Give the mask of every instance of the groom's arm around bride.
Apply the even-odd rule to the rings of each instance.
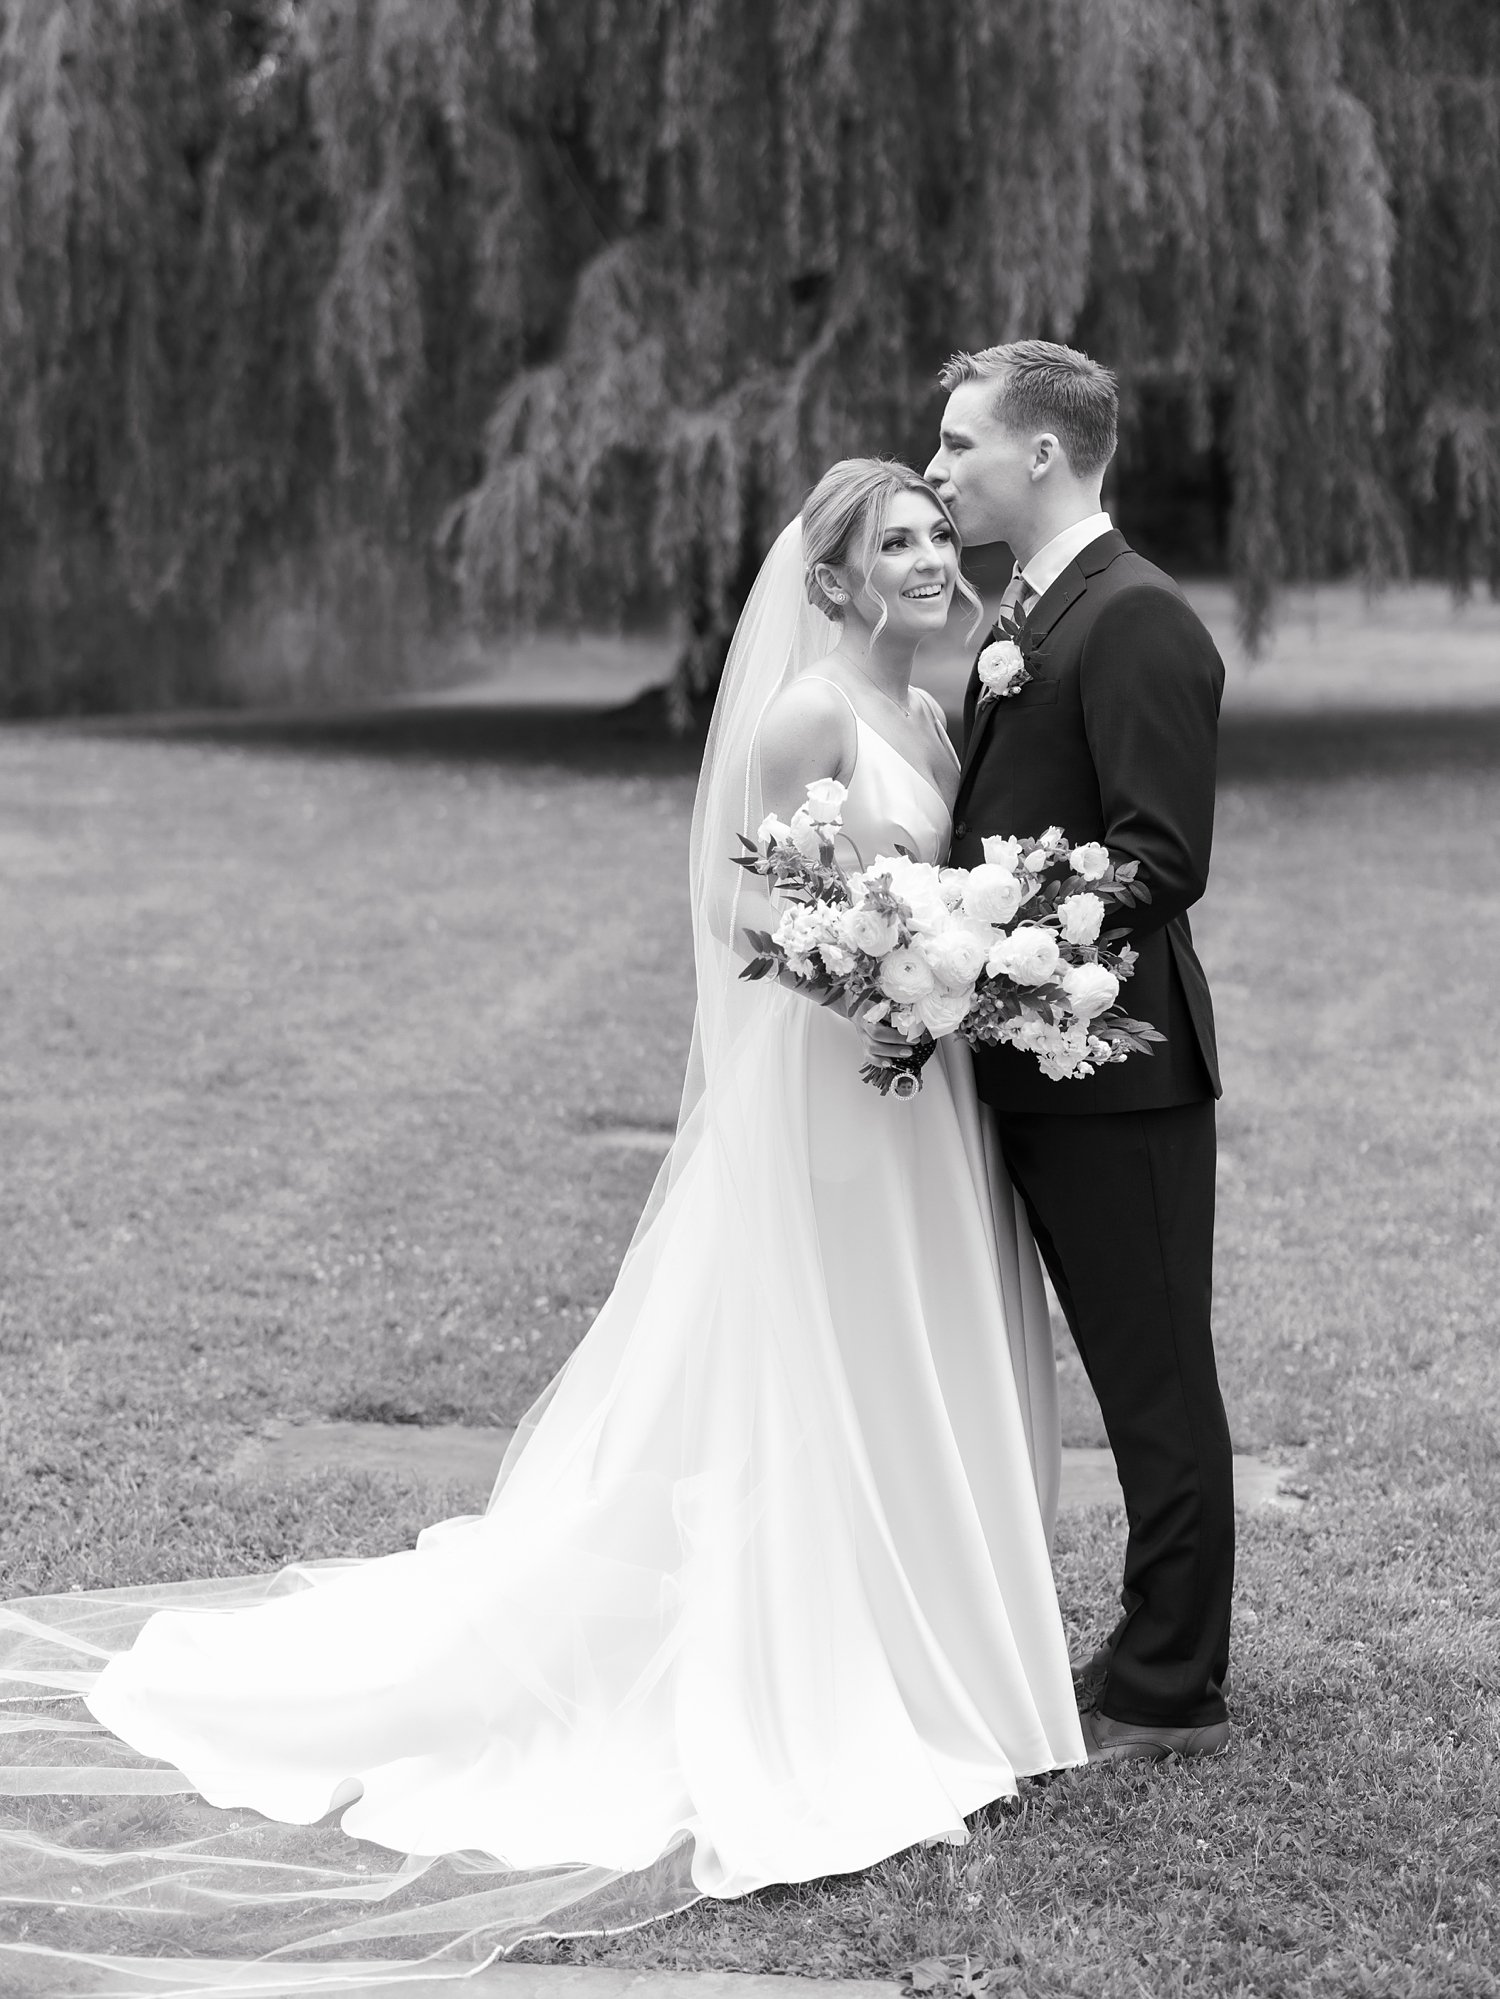
[[[994,1108],[1004,1153],[1100,1404],[1131,1518],[1122,1603],[1098,1714],[1090,1717],[1091,1752],[1143,1754],[1216,1748],[1223,1739],[1233,1545],[1232,1463],[1210,1329],[1216,1101],[1220,1088],[1211,1000],[1186,917],[1208,880],[1222,665],[1209,635],[1170,577],[1133,551],[1100,508],[1099,485],[1116,440],[1114,379],[1086,357],[1046,342],[1021,342],[949,363],[941,448],[927,470],[969,543],[1008,542],[1018,562],[1007,598],[1022,613],[1029,679],[1014,693],[983,698],[976,673],[970,683],[951,861],[972,867],[988,834],[1036,835],[1055,823],[1072,842],[1103,841],[1117,862],[1135,860],[1152,899],[1128,917],[1139,964],[1121,998],[1130,1013],[1159,1027],[1166,1043],[1087,1079],[1054,1082],[1009,1047],[975,1051],[979,1093]]]

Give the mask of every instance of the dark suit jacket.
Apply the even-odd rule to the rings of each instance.
[[[1168,1041],[1081,1080],[1048,1081],[1031,1058],[1009,1048],[975,1049],[979,1094],[999,1110],[1075,1113],[1151,1109],[1216,1097],[1221,1093],[1210,993],[1190,935],[1186,911],[1203,893],[1209,868],[1214,803],[1217,727],[1225,671],[1211,637],[1170,577],[1130,549],[1114,529],[1081,551],[1036,605],[1027,624],[1031,684],[978,710],[977,669],[965,697],[963,768],[954,812],[953,865],[969,867],[982,861],[982,837],[993,833],[1035,836],[1058,824],[1071,842],[1103,841],[1117,862],[1136,860],[1153,900],[1135,911],[1109,913],[1105,929],[1127,926],[1140,962],[1119,996],[1126,1013],[1157,1025]]]

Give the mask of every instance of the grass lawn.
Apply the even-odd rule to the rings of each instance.
[[[390,742],[165,739],[30,728],[0,732],[0,1584],[5,1595],[270,1567],[297,1556],[379,1552],[410,1541],[445,1496],[365,1474],[268,1489],[227,1469],[246,1436],[287,1416],[513,1423],[583,1330],[606,1291],[655,1167],[650,1153],[609,1144],[610,1125],[670,1123],[690,1019],[683,864],[692,777],[669,755],[634,776],[562,751],[551,761],[389,754]],[[966,1950],[1000,1971],[998,1990],[1030,1994],[1487,1994],[1499,1991],[1500,1713],[1500,1217],[1500,896],[1494,736],[1442,746],[1395,731],[1379,750],[1228,759],[1213,884],[1196,926],[1217,998],[1225,1063],[1218,1288],[1221,1362],[1237,1447],[1285,1456],[1311,1497],[1302,1512],[1245,1518],[1237,1606],[1233,1754],[1211,1766],[1064,1778],[976,1832],[968,1847],[905,1854],[868,1874],[698,1909],[630,1937],[528,1948],[533,1957],[858,1976]],[[1058,1562],[1066,1616],[1080,1634],[1108,1623],[1122,1527],[1104,1511],[1066,1522]],[[1067,1441],[1096,1442],[1098,1421],[1074,1363],[1064,1376]],[[605,1005],[582,990],[584,965],[601,952],[618,970],[620,999]]]

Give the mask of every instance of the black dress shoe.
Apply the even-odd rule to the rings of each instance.
[[[1191,1758],[1215,1756],[1228,1747],[1230,1728],[1228,1720],[1194,1727],[1181,1727],[1162,1724],[1132,1724],[1113,1720],[1095,1709],[1081,1715],[1081,1727],[1090,1763],[1163,1760],[1172,1756]]]

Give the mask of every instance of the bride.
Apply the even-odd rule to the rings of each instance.
[[[770,552],[737,632],[709,735],[690,843],[699,1011],[678,1133],[609,1300],[513,1440],[486,1512],[432,1526],[411,1549],[374,1560],[301,1566],[279,1577],[33,1600],[0,1611],[9,1791],[23,1798],[0,1840],[0,1897],[35,1912],[6,1949],[29,1954],[28,1991],[65,1966],[69,1990],[322,1990],[355,1960],[362,1980],[466,1971],[521,1936],[619,1928],[713,1897],[861,1869],[920,1841],[964,1839],[964,1818],[1033,1774],[1086,1760],[1047,1551],[1060,1462],[1050,1337],[1037,1257],[977,1105],[965,1045],[941,1041],[916,1098],[899,1103],[862,1084],[860,1027],[789,988],[740,981],[744,929],[765,922],[764,885],[729,860],[767,812],[789,817],[815,777],[846,784],[843,831],[863,862],[898,845],[931,862],[945,855],[958,768],[935,701],[909,684],[915,646],[943,628],[959,578],[956,534],[943,503],[906,467],[858,458],[832,466]],[[164,1952],[204,1952],[201,1988]]]

